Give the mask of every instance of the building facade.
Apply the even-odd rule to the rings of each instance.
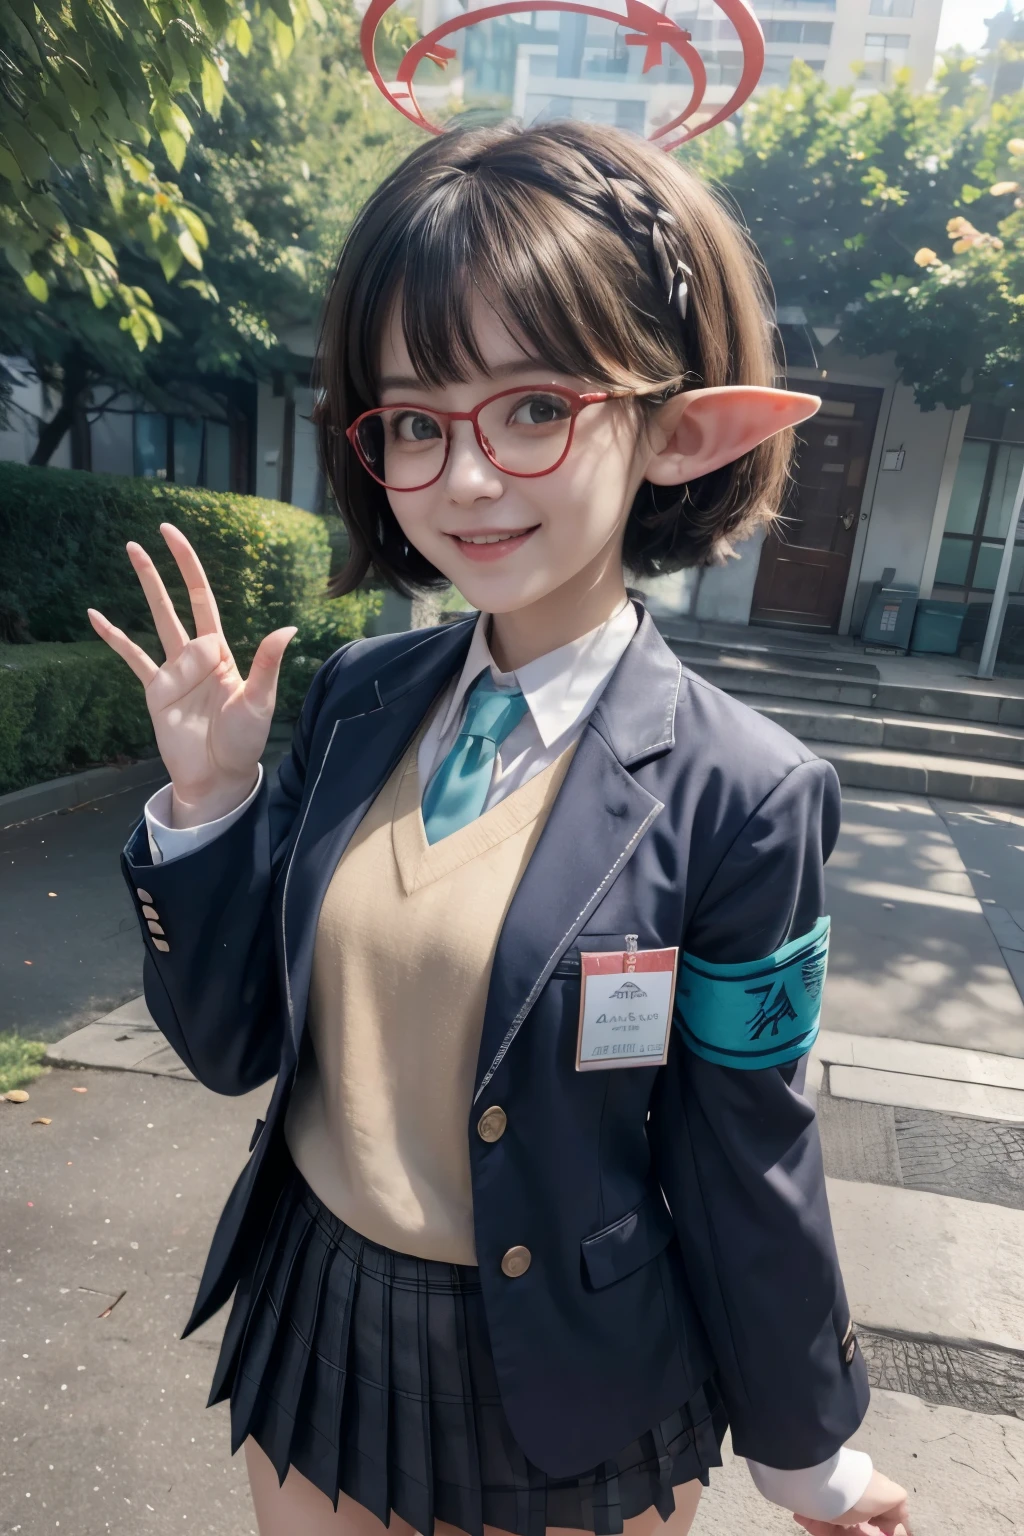
[[[857,637],[875,584],[890,570],[894,581],[929,597],[966,605],[964,641],[977,651],[986,623],[1024,461],[1024,413],[981,406],[922,412],[888,357],[860,359],[840,355],[833,340],[803,365],[791,362],[787,375],[794,386],[821,395],[821,411],[801,427],[789,499],[772,534],[750,540],[722,567],[665,576],[647,584],[651,609],[660,615]],[[90,414],[91,459],[94,470],[242,491],[323,512],[327,501],[311,418],[313,333],[290,335],[296,371],[252,388],[232,424],[164,416],[124,398]],[[1001,663],[1024,668],[1024,519],[1013,554]],[[0,436],[0,457],[27,462],[33,449],[33,432],[25,425]],[[400,605],[389,603],[383,616],[386,628],[409,622]],[[52,462],[68,465],[67,439]]]
[[[664,49],[662,61],[645,72],[646,48],[632,46],[622,0],[623,24],[568,11],[525,13],[496,18],[451,36],[457,57],[448,65],[443,82],[416,81],[421,100],[452,109],[489,108],[531,122],[565,115],[617,125],[647,135],[675,115],[688,98],[691,80],[687,66],[671,49]],[[767,43],[765,65],[758,91],[787,82],[793,61],[800,59],[833,85],[870,90],[890,86],[897,70],[907,69],[915,89],[924,88],[932,73],[942,0],[753,0]],[[691,37],[706,64],[708,84],[702,111],[707,115],[727,100],[741,77],[742,57],[735,28],[713,0],[670,0],[664,11]],[[419,0],[420,24],[425,31],[462,9],[445,0]],[[486,0],[470,0],[470,12]]]

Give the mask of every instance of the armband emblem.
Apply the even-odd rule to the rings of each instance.
[[[752,1070],[793,1062],[810,1050],[817,1035],[828,954],[829,918],[822,917],[808,934],[789,942],[763,960],[717,965],[684,953],[681,958],[674,1019],[689,1049],[704,1059],[733,1068]]]

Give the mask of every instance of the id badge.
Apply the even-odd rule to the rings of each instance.
[[[624,952],[581,953],[581,994],[576,1067],[578,1071],[637,1066],[661,1066],[667,1059],[676,987],[678,948],[638,951],[636,937],[629,934]]]

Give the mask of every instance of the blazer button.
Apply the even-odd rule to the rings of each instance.
[[[153,900],[151,894],[142,888],[136,888],[136,893],[141,902],[151,904]]]
[[[519,1245],[508,1249],[501,1262],[501,1268],[504,1274],[511,1278],[518,1278],[527,1271],[532,1261],[532,1256],[529,1249],[524,1246]]]
[[[480,1117],[477,1128],[479,1136],[487,1143],[497,1142],[503,1135],[507,1126],[507,1116],[503,1109],[496,1105],[488,1108]]]

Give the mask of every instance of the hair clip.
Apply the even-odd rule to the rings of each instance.
[[[693,275],[691,270],[679,257],[673,262],[661,227],[663,223],[676,224],[675,218],[664,209],[658,208],[652,226],[652,244],[656,265],[665,289],[666,301],[670,307],[676,309],[681,320],[685,321],[687,316],[689,292],[687,279]]]

